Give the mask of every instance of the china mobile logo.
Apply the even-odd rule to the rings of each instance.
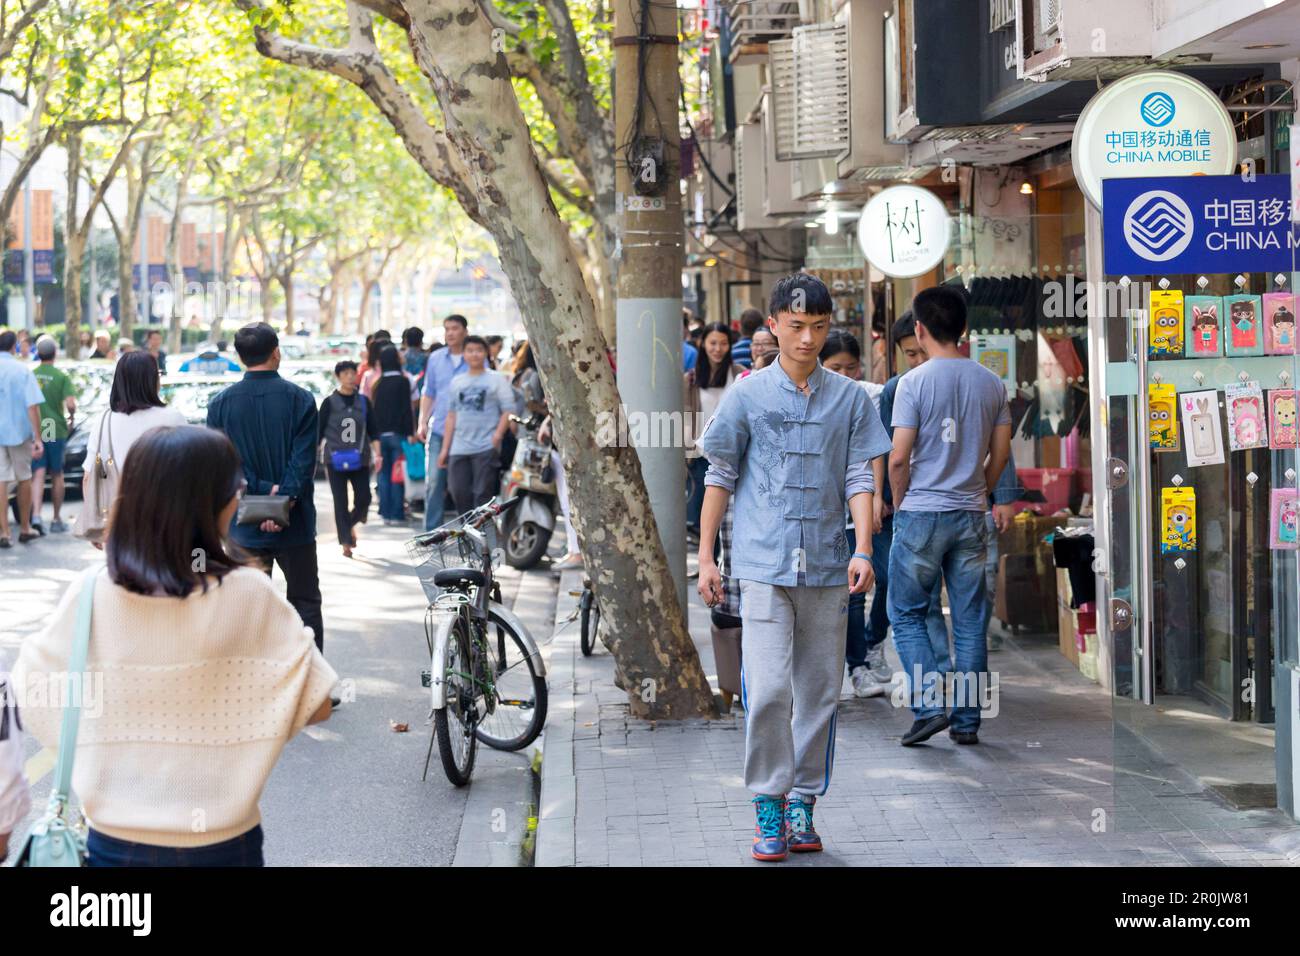
[[[1139,256],[1153,262],[1167,261],[1181,254],[1190,243],[1194,232],[1194,220],[1190,209],[1185,201],[1173,193],[1162,190],[1152,190],[1138,196],[1130,204],[1124,216],[1123,231],[1129,247]]]
[[[1146,95],[1140,105],[1140,114],[1143,120],[1152,126],[1161,127],[1168,125],[1172,120],[1175,114],[1175,103],[1171,95],[1162,91],[1157,91]]]

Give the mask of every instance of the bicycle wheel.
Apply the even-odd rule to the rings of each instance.
[[[474,663],[468,625],[464,617],[460,615],[455,621],[448,647],[446,670],[446,705],[434,711],[435,733],[444,770],[450,782],[459,787],[469,784],[475,760],[477,745],[476,729],[479,717],[475,705]]]
[[[545,677],[539,674],[524,642],[505,621],[489,607],[489,623],[485,638],[493,685],[490,710],[477,726],[477,738],[497,750],[513,751],[521,749],[537,738],[545,722],[548,698]]]
[[[584,590],[580,602],[580,641],[581,651],[584,656],[589,656],[593,653],[597,637],[600,613],[599,608],[592,591],[588,588]]]

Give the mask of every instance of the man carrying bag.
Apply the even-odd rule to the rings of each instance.
[[[351,557],[357,542],[355,525],[365,522],[371,502],[369,476],[379,456],[379,438],[371,404],[357,389],[357,363],[350,361],[340,361],[333,370],[339,383],[337,390],[325,399],[320,409],[318,438],[324,449],[324,462],[333,501],[336,532],[345,557]],[[352,506],[348,502],[349,487],[352,493]]]

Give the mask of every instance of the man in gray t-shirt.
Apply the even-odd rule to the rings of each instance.
[[[469,369],[451,380],[449,389],[450,403],[443,434],[443,444],[437,465],[448,469],[448,486],[458,511],[463,513],[490,500],[497,488],[500,467],[499,452],[510,417],[516,406],[514,391],[503,375],[486,367],[487,343],[478,336],[466,336],[463,355]]]
[[[958,342],[966,327],[965,294],[960,288],[941,286],[919,292],[913,303],[917,340],[930,360],[900,378],[892,412],[894,432],[889,472],[896,513],[889,567],[888,607],[896,644],[909,684],[915,723],[901,741],[906,746],[922,742],[950,725],[945,705],[952,705],[950,737],[960,744],[977,744],[981,697],[987,686],[984,562],[990,535],[985,519],[989,497],[1009,457],[1011,427],[1005,387],[994,374],[959,353]],[[941,575],[947,589],[952,623],[956,679],[953,701],[943,701],[943,685],[925,624],[933,590]]]

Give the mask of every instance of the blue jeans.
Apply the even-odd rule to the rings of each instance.
[[[432,530],[443,524],[447,487],[447,469],[436,467],[443,441],[443,434],[430,432],[427,448],[426,469],[425,509],[424,524],[425,530]]]
[[[393,482],[391,475],[393,466],[396,462],[405,460],[402,436],[396,433],[385,433],[379,436],[382,461],[382,466],[378,469],[377,484],[379,516],[384,519],[399,520],[404,519],[404,482]]]
[[[996,587],[999,559],[998,534],[991,510],[986,515],[985,521],[988,532],[988,545],[984,568],[985,585],[987,598],[984,619],[984,630],[987,635],[996,600]]]
[[[705,478],[709,465],[708,458],[702,456],[687,459],[687,467],[689,475],[693,482],[691,490],[691,495],[687,502],[686,515],[686,522],[688,526],[699,527],[705,490]]]
[[[901,511],[895,515],[895,531],[890,561],[889,615],[894,628],[895,642],[909,683],[911,708],[919,720],[942,714],[946,707],[935,657],[926,626],[936,584],[941,579],[947,586],[952,622],[956,675],[963,693],[958,695],[961,706],[954,706],[951,715],[952,729],[965,732],[978,730],[980,719],[979,699],[971,682],[987,678],[985,562],[989,536],[984,513],[969,511],[931,512]],[[921,687],[915,684],[919,673]]]
[[[264,867],[263,848],[263,832],[259,824],[244,834],[223,842],[205,846],[181,848],[151,845],[117,839],[90,829],[87,838],[87,865],[93,867]]]
[[[848,633],[846,647],[846,663],[850,672],[856,667],[866,664],[867,654],[887,638],[889,625],[887,600],[888,590],[888,569],[893,533],[893,515],[883,518],[881,531],[872,535],[872,565],[875,576],[875,589],[869,620],[865,613],[866,594],[851,595],[848,613]],[[941,585],[936,582],[927,619],[927,626],[939,673],[947,673],[951,667],[948,643],[948,629],[942,612]],[[851,528],[846,531],[851,549],[857,551],[855,531]]]

